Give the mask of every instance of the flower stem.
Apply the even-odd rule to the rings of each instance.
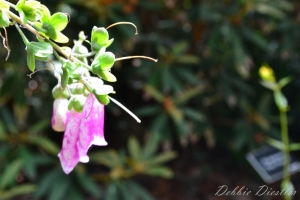
[[[280,109],[280,118],[281,132],[282,142],[283,142],[285,147],[283,151],[284,156],[283,167],[283,177],[284,177],[283,181],[286,183],[290,183],[290,175],[289,171],[290,165],[290,150],[289,141],[288,128],[287,115],[285,110]],[[291,200],[291,196],[287,195],[284,195],[284,199],[287,200]]]
[[[26,48],[29,44],[30,43],[26,37],[23,32],[20,28],[18,24],[15,24],[16,29],[17,29],[21,36],[26,46]]]

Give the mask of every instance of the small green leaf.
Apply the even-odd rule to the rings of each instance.
[[[45,137],[41,136],[37,136],[37,137],[29,139],[28,142],[32,143],[37,145],[43,149],[44,149],[48,152],[54,155],[57,155],[59,153],[59,149],[56,145],[55,143],[54,143],[49,139]]]
[[[50,23],[53,27],[56,31],[62,31],[67,26],[68,22],[68,18],[66,14],[59,12],[54,14],[50,17],[49,23]]]
[[[170,152],[165,152],[160,154],[154,158],[152,159],[151,164],[155,165],[164,163],[169,161],[177,157],[177,155],[175,151],[168,151]]]
[[[288,76],[289,77],[285,77],[281,79],[278,81],[278,85],[282,88],[292,81],[292,77]]]
[[[0,28],[7,27],[8,27],[10,23],[9,18],[5,11],[3,9],[1,13],[0,11]]]
[[[5,169],[2,174],[0,182],[0,188],[5,188],[9,185],[14,182],[15,178],[15,177],[17,174],[21,169],[23,163],[22,163],[21,159],[17,159],[13,161],[5,168]]]
[[[35,58],[34,53],[32,49],[28,48],[27,51],[27,64],[30,71],[34,72],[35,68]]]
[[[290,144],[290,148],[289,146],[290,151],[296,151],[300,150],[300,143],[294,143]]]
[[[12,198],[20,195],[22,195],[29,194],[34,192],[36,187],[34,186],[36,185],[30,184],[21,184],[23,185],[19,185],[14,187],[10,189],[5,191],[6,192],[1,193],[1,199],[14,199]]]
[[[156,168],[151,168],[145,171],[143,171],[143,173],[149,175],[154,176],[158,176],[166,178],[171,178],[173,177],[173,173],[172,170],[166,167],[154,167]]]
[[[46,23],[50,21],[51,15],[49,10],[46,6],[42,5],[41,6],[42,17],[41,20],[42,24]]]
[[[281,91],[274,91],[274,99],[277,106],[279,110],[284,111],[286,111],[288,107],[288,103],[286,98],[282,93]]]
[[[141,156],[140,152],[141,153],[142,153],[141,151],[141,147],[139,143],[135,137],[130,137],[128,141],[127,147],[130,155],[134,160],[139,160]]]
[[[105,45],[106,48],[110,46],[113,42],[114,40],[114,38],[113,38],[109,40],[108,40],[106,44]]]
[[[282,151],[286,150],[285,149],[285,144],[281,141],[270,138],[267,138],[266,141],[267,143],[276,148]]]
[[[65,36],[65,35],[60,32],[56,32],[56,37],[50,38],[59,43],[67,43],[69,40],[69,38]]]
[[[98,75],[105,80],[111,82],[116,82],[117,80],[115,76],[111,73],[108,71],[101,71],[98,73],[96,74]]]

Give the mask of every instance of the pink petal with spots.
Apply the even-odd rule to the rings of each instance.
[[[104,105],[103,105],[98,102],[93,94],[89,94],[89,95],[83,109],[81,122],[80,125],[80,133],[79,137],[78,144],[77,144],[80,156],[80,162],[87,162],[89,161],[89,157],[87,156],[87,152],[91,145],[105,146],[108,143],[105,141],[104,134]]]
[[[58,98],[54,100],[53,107],[53,111],[52,116],[51,123],[53,130],[60,132],[62,132],[65,130],[67,118],[68,109],[68,105],[69,101],[66,99],[62,98]]]
[[[80,158],[77,146],[77,144],[79,136],[79,127],[81,119],[81,113],[79,113],[72,109],[69,113],[67,120],[66,130],[65,131],[63,141],[62,148],[59,154],[58,153],[63,170],[66,174],[69,174],[74,168],[77,164]]]

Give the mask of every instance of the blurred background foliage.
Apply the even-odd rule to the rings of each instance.
[[[109,35],[116,40],[109,49],[119,57],[131,55],[147,55],[158,59],[158,63],[137,59],[117,62],[112,70],[118,80],[113,86],[117,93],[113,96],[142,118],[142,123],[138,124],[117,106],[112,103],[106,107],[105,136],[109,145],[105,147],[92,147],[90,151],[91,162],[85,165],[79,164],[69,176],[63,174],[57,155],[61,145],[63,134],[52,131],[50,127],[50,120],[53,100],[50,92],[56,83],[54,76],[47,70],[40,71],[29,78],[29,71],[26,65],[26,56],[25,47],[15,28],[8,28],[8,36],[11,53],[9,59],[5,62],[6,48],[0,47],[0,199],[103,199],[160,199],[147,190],[147,181],[150,176],[173,178],[186,173],[174,167],[180,159],[187,165],[195,165],[199,168],[210,168],[213,164],[205,160],[210,151],[225,152],[233,167],[237,167],[246,162],[244,156],[247,151],[262,145],[267,137],[280,138],[277,109],[273,102],[272,93],[259,84],[258,70],[261,65],[267,63],[273,68],[278,79],[289,75],[293,75],[293,82],[283,89],[290,106],[289,116],[291,140],[299,142],[300,95],[298,93],[300,85],[299,47],[300,33],[300,3],[295,0],[223,0],[219,1],[197,0],[75,0],[41,0],[53,12],[62,11],[70,14],[70,21],[64,33],[70,38],[69,47],[82,29],[90,37],[92,26],[105,27],[118,21],[129,21],[135,23],[140,33],[135,37],[133,28],[123,24],[109,29]],[[38,62],[37,69],[44,68],[47,64]],[[27,36],[34,40],[34,36],[25,31]],[[255,174],[248,165],[246,169]],[[189,199],[198,199],[196,195]]]

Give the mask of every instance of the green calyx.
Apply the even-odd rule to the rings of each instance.
[[[111,82],[115,82],[116,81],[116,77],[110,72],[111,67],[114,65],[115,60],[115,56],[113,53],[109,52],[103,52],[103,48],[105,50],[103,47],[96,56],[91,66],[92,66],[92,72],[96,74],[100,77],[107,81]]]
[[[70,96],[68,91],[66,91],[68,90],[63,88],[58,84],[53,88],[52,93],[52,95],[54,99],[61,98],[66,98],[66,99],[70,97],[68,96]]]
[[[105,28],[101,27],[99,28],[95,26],[94,26],[92,30],[91,39],[91,47],[93,51],[97,52],[103,47],[109,47],[112,43],[114,39],[110,39],[109,41],[109,36],[108,32]]]
[[[40,60],[44,60],[42,61],[48,60],[49,57],[52,53],[53,55],[53,48],[49,43],[43,42],[30,42],[26,44],[27,56],[27,64],[29,68],[32,72],[35,70],[35,59]]]
[[[69,101],[68,109],[70,110],[73,109],[78,112],[82,112],[83,107],[86,101],[86,97],[82,95],[72,95]]]
[[[16,8],[16,10],[19,12],[21,19],[24,24],[26,24],[28,20],[35,21],[39,21],[42,16],[41,6],[40,2],[33,0],[25,1],[27,0],[21,0],[17,3]]]
[[[64,30],[68,23],[68,18],[66,14],[59,12],[55,13],[51,16],[49,11],[48,8],[43,5],[41,7],[42,16],[40,20],[41,22],[42,23],[36,22],[34,22],[34,26],[38,29],[40,34],[45,37],[53,40],[60,43],[67,43],[69,40],[65,35],[60,32]]]

